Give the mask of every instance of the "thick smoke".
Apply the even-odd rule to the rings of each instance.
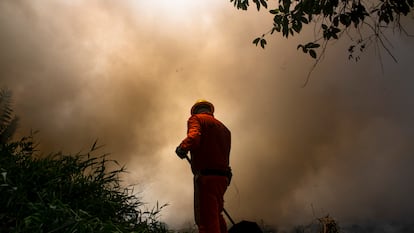
[[[279,225],[302,224],[329,213],[342,223],[391,222],[410,223],[414,208],[410,179],[413,175],[414,98],[411,66],[414,44],[412,39],[395,37],[392,50],[399,63],[394,63],[384,50],[370,48],[358,63],[347,61],[346,42],[333,44],[313,73],[307,87],[302,87],[313,61],[296,50],[296,45],[306,40],[303,36],[286,40],[276,36],[269,38],[269,46],[264,50],[251,44],[252,39],[266,31],[271,22],[269,15],[253,11],[239,12],[227,1],[187,3],[183,1],[134,1],[13,1],[0,2],[0,86],[11,89],[14,97],[15,112],[21,117],[19,135],[25,135],[32,130],[40,130],[36,137],[43,153],[87,151],[96,139],[105,146],[102,150],[126,166],[130,173],[125,178],[129,184],[139,184],[144,201],[170,204],[162,212],[162,220],[175,227],[192,223],[192,179],[188,165],[174,156],[174,148],[184,138],[190,106],[199,98],[207,98],[216,105],[216,116],[231,128],[233,141],[231,160],[235,178],[226,195],[226,207],[236,222],[244,219]]]

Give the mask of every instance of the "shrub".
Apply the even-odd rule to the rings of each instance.
[[[166,227],[156,219],[163,206],[158,206],[150,211],[142,211],[143,204],[133,192],[133,188],[120,186],[120,174],[126,171],[123,167],[111,171],[107,167],[115,165],[119,167],[116,161],[108,159],[108,155],[92,156],[96,149],[96,141],[88,153],[84,154],[68,155],[57,153],[46,157],[38,158],[34,157],[35,152],[32,135],[15,142],[0,144],[0,232],[121,232],[167,232]]]

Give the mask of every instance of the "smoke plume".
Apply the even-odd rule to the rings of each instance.
[[[264,11],[238,11],[227,1],[110,1],[75,1],[53,0],[41,1],[7,0],[0,2],[0,87],[8,87],[13,93],[15,112],[20,118],[19,135],[27,135],[31,129],[40,131],[35,137],[43,154],[60,151],[70,153],[88,150],[95,140],[105,145],[102,150],[125,166],[129,172],[125,179],[128,184],[139,185],[143,200],[149,203],[161,202],[170,204],[162,212],[161,220],[174,227],[181,227],[192,223],[192,179],[188,165],[173,154],[176,146],[185,137],[186,123],[191,105],[199,98],[206,98],[215,104],[217,117],[231,129],[233,142],[231,156],[234,179],[226,194],[226,208],[237,222],[244,219],[278,225],[302,224],[328,213],[345,224],[370,222],[381,223],[395,222],[410,223],[414,214],[413,187],[409,178],[413,176],[414,98],[411,64],[414,46],[413,39],[391,35],[393,55],[399,60],[396,64],[384,50],[371,47],[357,63],[348,60],[346,50],[348,45],[346,40],[331,45],[323,59],[313,72],[306,87],[302,87],[314,61],[295,49],[297,45],[309,39],[312,32],[286,40],[278,35],[270,37],[266,50],[256,47],[250,42],[271,27],[272,18]],[[410,18],[406,23],[413,26]]]

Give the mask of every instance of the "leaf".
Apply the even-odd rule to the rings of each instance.
[[[289,19],[288,21],[287,16],[284,16],[282,19],[282,32],[283,36],[288,37],[289,29]]]
[[[309,53],[312,58],[316,59],[317,55],[315,51],[316,50],[311,49],[310,51],[309,49]]]
[[[306,24],[310,23],[309,22],[305,17],[301,17],[301,21]]]
[[[283,6],[286,11],[285,12],[285,13],[289,13],[291,4],[292,4],[292,1],[290,0],[282,0],[283,2]]]
[[[349,27],[350,23],[351,25],[351,20],[350,16],[345,14],[341,14],[340,17],[340,22],[347,27]]]
[[[257,10],[259,11],[260,9],[260,1],[258,0],[253,0],[254,3],[256,3]]]
[[[335,16],[337,17],[334,17],[333,22],[333,24],[336,28],[339,24],[339,16]]]
[[[278,14],[280,12],[279,9],[273,9],[269,11],[269,13],[274,14]]]
[[[234,1],[234,7],[236,7],[238,9],[247,10],[247,9],[249,5],[249,4],[248,0],[231,0],[229,1],[232,2]]]
[[[256,45],[256,47],[261,39],[260,37],[256,37],[258,38],[254,39],[252,43]]]
[[[304,46],[307,48],[319,48],[320,46],[321,45],[316,43],[310,42]]]
[[[302,48],[302,52],[305,53],[309,52],[307,51],[309,50],[305,47],[307,46],[304,46],[300,44],[297,46],[297,50],[298,49]]]
[[[267,2],[266,1],[268,0],[260,0],[260,1],[264,8],[265,7],[267,10]]]
[[[274,23],[278,25],[280,25],[282,21],[282,16],[280,15],[275,15],[273,19]]]
[[[340,32],[341,30],[339,28],[331,27],[332,32],[335,33],[335,34]]]
[[[91,148],[90,151],[94,151],[96,148],[97,143],[98,139],[96,139]]]
[[[293,25],[292,26],[293,30],[297,32],[298,33],[301,31],[302,27],[302,23],[299,21],[294,21]]]
[[[260,42],[261,47],[264,49],[266,44],[267,44],[266,40],[265,39],[261,39]]]

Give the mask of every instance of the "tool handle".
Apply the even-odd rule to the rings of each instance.
[[[191,160],[188,156],[187,154],[185,157],[185,158],[188,162],[191,166]]]
[[[223,207],[223,212],[224,212],[226,216],[232,224],[233,225],[235,225],[235,222],[234,221],[230,216],[226,209]]]

